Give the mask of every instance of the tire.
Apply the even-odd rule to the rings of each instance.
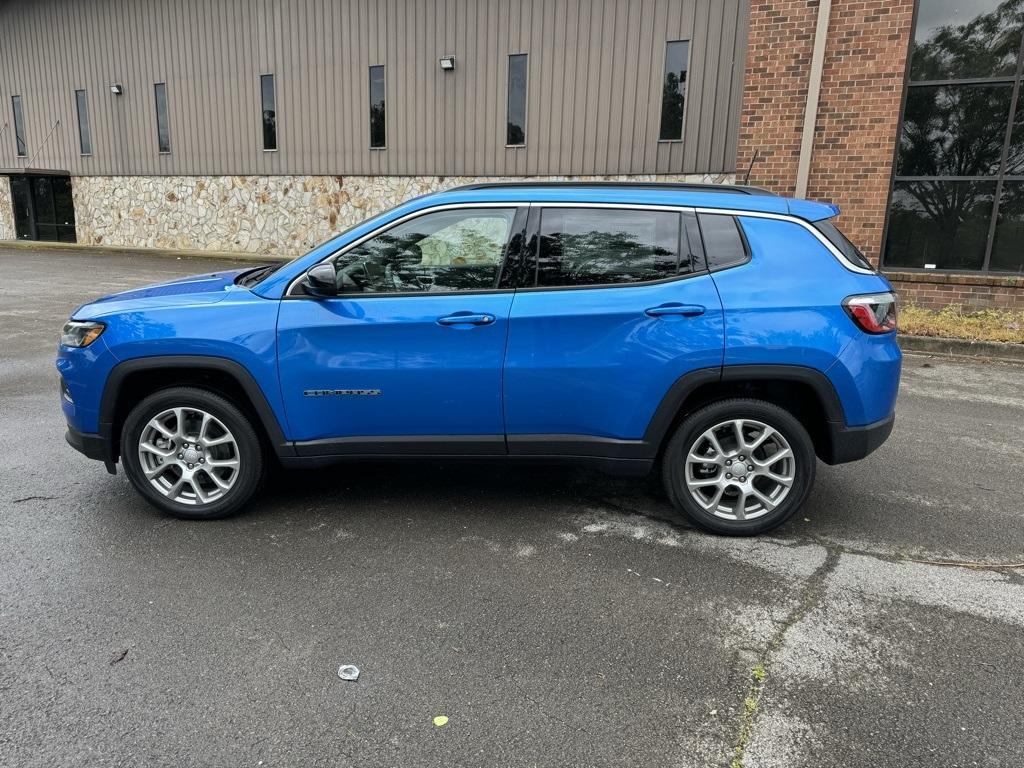
[[[122,465],[130,481],[143,497],[159,510],[182,519],[218,519],[234,514],[246,504],[262,483],[265,464],[262,447],[250,419],[229,400],[206,390],[188,387],[176,387],[160,391],[146,397],[130,411],[123,425],[120,448]]]
[[[760,534],[781,525],[802,506],[813,484],[816,458],[812,440],[803,426],[791,413],[771,403],[750,399],[729,399],[708,405],[686,417],[674,433],[663,454],[661,469],[665,490],[675,508],[691,522],[702,529],[719,534],[741,536]],[[738,435],[741,431],[744,443],[740,444]]]

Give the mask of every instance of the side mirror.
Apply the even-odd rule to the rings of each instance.
[[[317,297],[330,297],[338,295],[336,270],[332,264],[321,263],[314,266],[306,272],[306,290],[308,294]]]

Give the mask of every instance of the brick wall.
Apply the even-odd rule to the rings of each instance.
[[[834,0],[831,11],[807,197],[835,202],[843,212],[838,225],[873,261],[878,262],[902,95],[902,86],[911,29],[914,0]],[[786,195],[794,193],[818,4],[817,0],[753,0],[737,168],[741,178],[755,152],[760,150],[749,181]]]
[[[1024,310],[1024,277],[1015,277],[988,275],[975,275],[921,272],[886,272],[902,301],[930,309],[939,309],[950,304],[962,304],[968,311],[988,308]]]

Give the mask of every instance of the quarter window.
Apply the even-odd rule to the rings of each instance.
[[[171,152],[169,134],[169,121],[167,95],[165,83],[156,83],[154,88],[157,124],[158,152],[162,153],[167,153]]]
[[[22,103],[22,98],[19,94],[12,96],[12,103],[14,126],[14,132],[17,156],[22,157],[27,156],[27,143],[23,110]]]
[[[670,41],[666,45],[661,116],[659,139],[663,141],[682,140],[689,41]]]
[[[81,155],[92,155],[91,135],[87,102],[87,95],[85,90],[76,90],[75,92],[80,144],[80,151]]]
[[[691,271],[688,247],[684,258],[680,258],[680,216],[675,212],[573,208],[547,208],[542,212],[537,257],[537,286],[574,286],[624,284],[669,278]]]
[[[526,116],[527,94],[528,54],[509,55],[508,66],[508,92],[507,115],[507,129],[506,144],[510,146],[520,146],[526,144]]]
[[[370,148],[386,148],[385,83],[385,67],[381,65],[369,67]]]
[[[429,213],[398,225],[337,257],[334,262],[337,273],[339,290],[343,293],[429,293],[492,289],[496,287],[516,211],[512,208],[488,208],[484,209],[461,209]]]
[[[277,150],[276,106],[276,96],[274,75],[268,74],[260,76],[261,94],[262,120],[263,150],[268,151]]]
[[[700,214],[698,217],[708,269],[714,270],[744,262],[748,255],[744,240],[734,216],[719,214]]]

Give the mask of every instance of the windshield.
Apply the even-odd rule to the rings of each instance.
[[[819,221],[813,222],[813,226],[820,232],[853,264],[866,269],[875,269],[862,253],[835,225],[829,218]]]

